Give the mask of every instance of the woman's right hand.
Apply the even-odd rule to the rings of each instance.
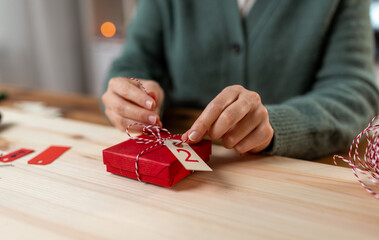
[[[159,114],[164,98],[164,92],[157,82],[150,80],[139,80],[147,91],[148,95],[141,89],[138,82],[122,77],[116,77],[111,79],[110,79],[107,90],[102,96],[102,100],[105,106],[105,114],[114,126],[122,131],[125,131],[129,124],[137,122],[149,125],[157,125],[162,126],[159,116]],[[138,126],[132,129],[141,129]]]

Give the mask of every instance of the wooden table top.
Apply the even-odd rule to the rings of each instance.
[[[0,85],[0,92],[5,93],[5,98],[0,101],[0,106],[11,107],[16,103],[22,101],[39,101],[43,102],[47,106],[54,107],[58,107],[62,112],[64,118],[71,119],[93,123],[110,126],[107,120],[102,113],[100,107],[99,99],[92,96],[88,96],[75,94],[63,93],[59,93],[43,91],[33,89],[33,90],[20,87],[8,86]]]
[[[210,165],[214,172],[196,172],[184,179],[172,188],[164,188],[115,175],[106,172],[102,160],[101,150],[127,139],[124,134],[109,126],[79,121],[63,118],[50,118],[28,114],[6,107],[12,97],[0,105],[3,121],[0,128],[0,150],[11,151],[22,147],[33,148],[36,152],[13,162],[14,167],[0,167],[0,226],[2,239],[175,239],[367,239],[377,239],[379,232],[379,207],[378,200],[369,195],[357,182],[350,169],[312,162],[281,157],[265,157],[257,155],[240,155],[233,151],[214,144]],[[26,162],[50,145],[63,145],[73,147],[53,163],[45,166],[30,165]],[[73,102],[73,109],[80,109],[79,100]]]

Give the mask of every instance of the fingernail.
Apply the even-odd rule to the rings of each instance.
[[[150,109],[152,108],[153,102],[151,100],[147,100],[146,103],[147,108]]]
[[[196,132],[195,131],[191,132],[191,133],[188,137],[191,141],[195,141],[199,138],[199,134]]]
[[[148,117],[149,122],[153,124],[157,123],[156,122],[156,116],[152,116],[152,115]]]

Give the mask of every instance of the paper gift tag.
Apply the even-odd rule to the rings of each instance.
[[[182,142],[178,140],[166,140],[164,144],[168,147],[168,148],[175,156],[187,170],[208,171],[212,171],[212,170],[200,157],[191,147],[191,146],[185,143],[178,145],[173,144]]]
[[[15,151],[1,157],[0,158],[0,162],[5,162],[3,163],[11,162],[30,153],[34,152],[34,150],[22,148]]]
[[[43,152],[36,156],[32,159],[28,161],[28,164],[44,165],[52,163],[52,162],[69,149],[70,149],[70,147],[60,146],[50,146],[50,147],[43,151]]]

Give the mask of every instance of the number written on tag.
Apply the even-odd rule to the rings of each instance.
[[[200,157],[191,147],[190,145],[183,143],[179,145],[175,145],[181,141],[177,140],[167,140],[166,139],[165,144],[168,148],[175,156],[187,170],[208,171],[212,171],[212,170]]]
[[[177,149],[176,148],[177,152],[185,152],[187,155],[187,159],[186,157],[185,161],[190,162],[200,162],[198,160],[194,160],[190,159],[191,155],[192,154],[188,151],[184,149]]]

